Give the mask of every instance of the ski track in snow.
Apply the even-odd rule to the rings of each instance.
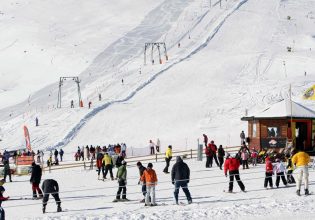
[[[82,127],[93,117],[98,113],[105,109],[114,104],[128,101],[136,95],[140,91],[155,80],[158,76],[165,72],[174,66],[188,59],[206,47],[209,43],[215,36],[228,18],[235,12],[244,4],[249,0],[242,0],[223,18],[208,37],[205,42],[191,52],[183,58],[178,59],[180,60],[174,62],[167,67],[154,74],[148,81],[139,86],[126,97],[122,99],[109,102],[97,107],[90,112],[82,118],[78,124],[74,126],[71,130],[65,137],[65,138],[53,146],[47,147],[46,150],[52,150],[70,143]],[[199,23],[202,21],[200,19]],[[206,15],[205,14],[202,18]]]

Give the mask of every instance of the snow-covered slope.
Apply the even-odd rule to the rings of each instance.
[[[237,145],[239,130],[246,130],[246,123],[240,122],[240,117],[244,115],[246,110],[257,111],[287,96],[290,82],[292,85],[294,98],[299,102],[304,90],[314,83],[315,56],[313,49],[315,43],[314,32],[314,15],[315,1],[245,0],[222,1],[221,10],[218,1],[213,3],[213,7],[209,8],[209,1],[198,0],[194,1],[165,1],[152,6],[151,11],[146,14],[138,25],[131,22],[130,26],[135,27],[108,45],[103,45],[102,51],[82,73],[82,93],[85,103],[92,101],[92,109],[69,109],[70,100],[76,97],[76,86],[64,85],[63,108],[56,110],[57,84],[45,88],[31,97],[29,106],[25,102],[19,105],[3,109],[1,117],[3,138],[0,147],[14,147],[22,142],[22,132],[21,127],[24,123],[29,125],[33,147],[39,148],[66,146],[71,147],[84,144],[104,144],[120,142],[126,142],[128,146],[141,147],[146,146],[149,139],[161,138],[162,146],[172,144],[177,148],[194,147],[202,133],[206,133],[219,144],[230,145]],[[160,65],[143,65],[143,43],[151,41],[166,41],[170,60]],[[34,116],[40,117],[40,127],[34,127]],[[103,98],[100,103],[97,98],[99,92]],[[292,47],[293,52],[287,52],[287,46]],[[305,102],[306,104],[314,107],[313,103]]]

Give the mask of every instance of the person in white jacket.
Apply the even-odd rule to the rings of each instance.
[[[282,180],[282,181],[285,186],[287,186],[287,181],[285,177],[286,169],[284,165],[280,160],[278,157],[276,160],[276,164],[274,166],[274,173],[276,173],[276,186],[278,189],[280,181],[280,176]]]

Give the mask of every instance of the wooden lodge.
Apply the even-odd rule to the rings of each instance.
[[[312,110],[298,103],[288,100],[283,100],[266,109],[262,112],[252,116],[247,116],[240,119],[244,121],[248,121],[248,126],[249,148],[252,149],[254,148],[258,150],[273,148],[277,150],[285,147],[289,144],[298,149],[308,151],[314,151],[315,127],[315,112]]]

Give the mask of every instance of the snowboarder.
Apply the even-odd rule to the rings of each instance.
[[[108,172],[109,171],[111,179],[112,180],[114,180],[112,169],[113,165],[112,157],[107,153],[106,152],[103,158],[103,162],[105,166],[105,170],[104,179],[106,179],[106,176]]]
[[[218,149],[218,158],[221,171],[222,169],[222,165],[224,164],[224,160],[225,152],[221,144]]]
[[[5,201],[9,199],[11,197],[7,196],[9,197],[4,197],[3,194],[5,191],[5,187],[4,189],[3,185],[5,182],[5,180],[3,179],[1,180],[0,181],[0,219],[3,220],[5,219],[5,212],[3,208],[2,207],[2,201]]]
[[[276,185],[277,189],[279,186],[280,178],[281,176],[282,181],[285,186],[287,186],[287,182],[285,176],[285,167],[282,162],[281,162],[279,158],[277,158],[276,161],[276,163],[274,167],[274,173],[276,173]]]
[[[61,212],[62,211],[60,198],[59,197],[59,187],[58,182],[53,179],[47,179],[43,182],[42,187],[42,189],[44,194],[43,201],[43,212],[44,214],[46,210],[46,206],[49,198],[50,193],[53,196],[56,202],[57,206],[57,212]]]
[[[170,162],[172,158],[172,147],[173,146],[169,145],[167,150],[166,151],[165,156],[166,166],[163,171],[165,173],[169,173],[168,169],[169,167]]]
[[[230,179],[229,184],[229,188],[228,192],[233,192],[233,188],[234,176],[239,186],[242,191],[245,191],[245,187],[243,183],[240,178],[239,173],[240,162],[239,161],[236,157],[236,155],[235,155],[232,157],[227,158],[224,164],[224,173],[227,178],[227,171],[229,171],[229,175]]]
[[[296,190],[297,195],[300,195],[300,190],[302,182],[302,178],[304,177],[304,183],[305,195],[309,195],[308,183],[309,183],[308,177],[309,175],[308,168],[308,164],[310,161],[310,156],[305,152],[301,151],[297,153],[292,157],[292,163],[295,164],[296,168],[296,172],[298,176],[298,178],[296,188],[297,186],[297,192]]]
[[[74,102],[75,101],[71,100],[71,108],[74,108]]]
[[[37,116],[35,119],[36,127],[39,126],[39,121]]]
[[[138,170],[139,168],[139,173],[140,177],[138,183],[138,185],[140,185],[142,174],[143,176],[143,173],[146,169],[139,160],[137,163]],[[145,198],[140,201],[142,203],[146,202],[145,201],[146,195],[147,192],[146,191],[146,184],[145,180],[143,181],[142,182],[142,193],[144,197]]]
[[[155,187],[157,183],[158,180],[157,179],[156,173],[154,169],[152,169],[153,165],[152,163],[148,163],[147,169],[145,170],[144,171],[141,177],[141,181],[146,185],[146,189],[145,206],[150,206],[148,205],[154,206],[156,205],[155,198]],[[151,201],[151,205],[150,203]]]
[[[206,134],[203,134],[204,142],[206,148],[208,145],[208,138]]]
[[[273,188],[273,182],[272,178],[273,174],[273,170],[274,170],[272,162],[271,162],[269,157],[266,157],[265,162],[265,175],[264,186],[267,190],[267,187],[269,182],[269,187],[272,188]]]
[[[245,141],[245,134],[243,130],[240,134],[241,141],[241,145],[243,145]]]
[[[33,198],[34,199],[40,198],[40,200],[43,196],[41,189],[39,188],[40,180],[41,182],[42,171],[41,167],[34,162],[32,164],[32,170],[31,174],[30,183],[32,184]],[[37,191],[38,193],[38,198],[37,195]]]
[[[171,173],[172,184],[175,186],[174,194],[175,200],[175,202],[178,206],[178,198],[180,186],[184,192],[188,201],[188,205],[192,203],[192,200],[191,195],[188,188],[188,184],[190,179],[190,170],[187,164],[183,162],[182,158],[179,156],[177,156],[176,159],[176,163],[173,165]]]
[[[9,176],[9,181],[12,182],[11,173],[10,164],[9,166],[9,162],[10,161],[6,160],[4,162],[4,180],[6,183],[6,177]]]
[[[155,145],[151,139],[149,142],[150,151],[150,155],[154,155],[155,154],[154,147],[155,149]]]
[[[64,153],[63,149],[60,149],[59,151],[60,159],[61,163],[63,161],[63,157]]]
[[[116,199],[112,202],[124,201],[128,201],[127,197],[126,199],[126,194],[127,188],[126,190],[127,178],[127,174],[126,163],[124,160],[121,162],[121,166],[118,168],[116,176],[116,179],[118,179],[119,188],[117,192]],[[120,196],[122,192],[122,200],[120,200]]]

